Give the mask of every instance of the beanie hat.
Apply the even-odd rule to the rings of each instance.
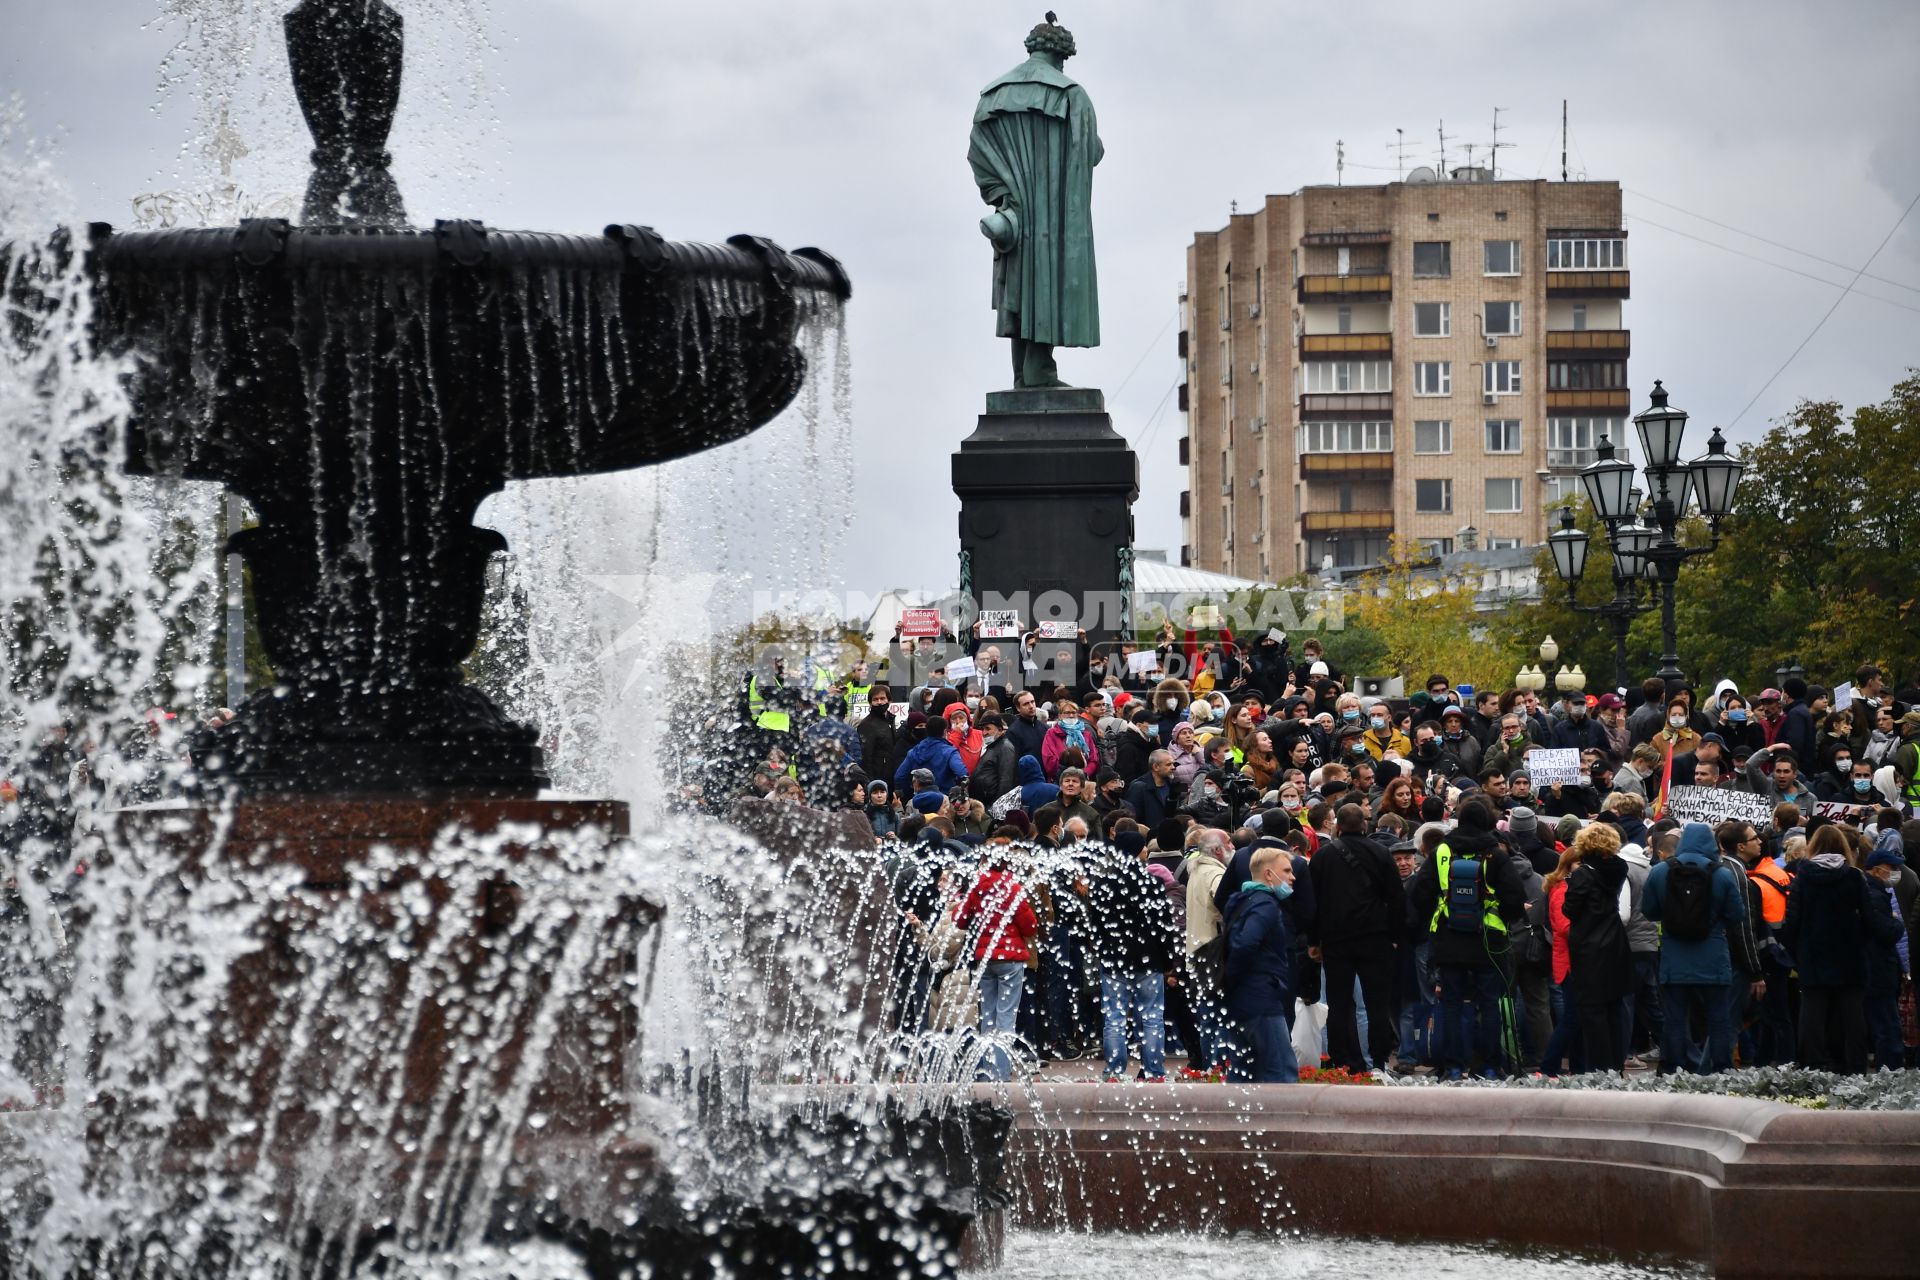
[[[1147,845],[1148,839],[1144,833],[1134,830],[1115,834],[1111,841],[1115,848],[1127,856],[1137,858]]]
[[[1538,827],[1537,814],[1530,808],[1522,806],[1513,808],[1507,815],[1508,830],[1515,835],[1524,834],[1537,835]]]
[[[937,791],[923,791],[913,796],[911,803],[916,810],[924,814],[930,814],[937,813],[946,800],[945,796]]]
[[[1577,834],[1583,824],[1577,815],[1568,814],[1562,817],[1558,823],[1555,830],[1556,840],[1562,844],[1570,844]]]

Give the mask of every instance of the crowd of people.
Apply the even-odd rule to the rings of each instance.
[[[1795,676],[1749,696],[1728,680],[1704,693],[1651,680],[1623,692],[1472,690],[1435,673],[1411,698],[1357,695],[1312,638],[1298,653],[1274,630],[1250,646],[1162,634],[1158,662],[1060,658],[1040,679],[1030,635],[1004,670],[996,647],[974,640],[960,679],[899,642],[887,667],[793,681],[779,666],[748,679],[739,710],[753,743],[750,794],[860,814],[878,842],[906,929],[896,961],[896,1011],[905,1037],[947,1032],[975,1038],[981,1078],[1009,1078],[1021,1050],[1040,1062],[1100,1055],[1106,1079],[1165,1079],[1171,1053],[1187,1076],[1289,1082],[1309,1068],[1487,1077],[1626,1069],[1710,1073],[1738,1065],[1792,1064],[1849,1072],[1907,1067],[1918,1043],[1910,959],[1920,940],[1920,881],[1905,854],[1920,851],[1920,690],[1863,664],[1836,694]],[[778,728],[762,718],[785,691]]]

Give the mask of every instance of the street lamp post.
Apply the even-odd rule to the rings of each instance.
[[[1680,460],[1688,414],[1670,406],[1663,385],[1656,380],[1649,408],[1633,419],[1643,452],[1650,511],[1642,513],[1642,492],[1633,486],[1633,464],[1616,457],[1610,440],[1601,439],[1594,462],[1581,471],[1582,486],[1606,530],[1613,561],[1615,599],[1598,607],[1573,605],[1573,589],[1584,568],[1589,536],[1575,527],[1572,510],[1563,510],[1560,530],[1549,538],[1557,571],[1567,584],[1569,605],[1577,611],[1606,616],[1615,631],[1616,685],[1627,685],[1626,629],[1632,618],[1654,606],[1639,601],[1637,583],[1649,578],[1661,612],[1663,650],[1659,674],[1670,693],[1684,682],[1677,651],[1676,588],[1681,564],[1718,547],[1720,522],[1728,515],[1745,464],[1728,453],[1720,428],[1714,428],[1706,453],[1688,463]],[[1679,525],[1692,504],[1709,523],[1711,542],[1707,547],[1685,547],[1678,540]],[[1640,517],[1651,514],[1651,525]]]

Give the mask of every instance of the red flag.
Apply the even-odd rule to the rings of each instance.
[[[1671,782],[1674,742],[1670,739],[1667,744],[1662,777],[1658,793],[1651,807],[1651,821],[1659,822],[1668,801]]]

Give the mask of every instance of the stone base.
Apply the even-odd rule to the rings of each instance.
[[[1113,427],[1098,388],[1059,388],[991,392],[975,432],[963,441],[952,460],[953,489],[961,502],[959,529],[962,549],[970,564],[973,597],[981,607],[1016,607],[995,604],[993,596],[1009,602],[1024,592],[1023,621],[1030,624],[1053,613],[1040,599],[1052,592],[1074,612],[1067,614],[1096,641],[1113,637],[1120,627],[1121,550],[1130,556],[1134,537],[1131,507],[1139,492],[1137,457]]]
[[[1505,1089],[1327,1086],[1135,1086],[1041,1085],[1013,1094],[981,1090],[1015,1108],[1017,1124],[1009,1157],[1015,1220],[1022,1225],[1120,1231],[1307,1231],[1541,1247],[1633,1257],[1674,1257],[1708,1263],[1719,1280],[1909,1276],[1920,1253],[1920,1114],[1812,1111],[1765,1101],[1697,1096]]]

